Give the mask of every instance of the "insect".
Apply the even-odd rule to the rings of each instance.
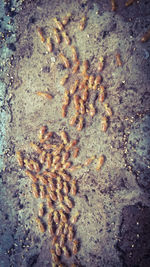
[[[53,214],[53,218],[55,223],[58,224],[60,220],[59,219],[59,214],[57,210],[55,210]]]
[[[111,0],[112,11],[116,11],[117,5],[116,4],[116,0]]]
[[[39,156],[39,161],[42,165],[45,161],[46,157],[46,151],[42,151],[42,152]]]
[[[77,62],[78,60],[78,58],[76,50],[74,46],[71,47],[72,53],[72,58],[73,62]]]
[[[56,255],[59,256],[61,256],[61,249],[58,243],[56,243],[55,246]]]
[[[62,116],[63,118],[66,117],[67,113],[67,109],[68,105],[62,105]]]
[[[79,114],[77,111],[76,114],[72,117],[71,118],[69,122],[69,123],[72,127],[76,122]]]
[[[80,65],[80,61],[78,59],[75,63],[74,61],[74,64],[72,68],[72,74],[75,74],[78,70]]]
[[[75,147],[73,151],[73,158],[76,158],[78,156],[79,152],[79,147]]]
[[[84,162],[84,166],[87,166],[92,163],[92,162],[95,158],[95,156],[93,156],[89,158]]]
[[[82,69],[82,74],[84,77],[87,73],[87,71],[89,67],[89,61],[88,60],[84,60],[83,62]]]
[[[51,190],[48,186],[47,190],[52,201],[53,199],[54,203],[57,199],[57,194],[56,196],[55,192],[51,191]]]
[[[56,189],[57,197],[59,202],[62,203],[64,198],[63,199],[63,195],[60,190],[61,189]]]
[[[62,19],[62,23],[64,26],[67,25],[68,21],[69,22],[71,15],[71,13],[69,13]]]
[[[79,82],[78,78],[77,80],[75,80],[74,84],[72,86],[72,88],[71,86],[69,93],[70,91],[70,95],[73,95],[76,91],[78,87],[79,83]]]
[[[52,178],[48,178],[49,186],[51,191],[56,191],[56,187],[54,183],[53,182]]]
[[[70,209],[64,204],[60,203],[60,206],[65,213],[69,214],[70,213]]]
[[[102,77],[99,75],[97,75],[94,82],[93,89],[96,90],[98,85],[101,83]]]
[[[57,176],[58,175],[54,172],[45,171],[44,170],[43,175],[45,175],[51,178],[56,178]]]
[[[107,105],[109,104],[104,104],[105,110],[108,116],[111,117],[112,115],[112,109]]]
[[[86,18],[87,17],[83,16],[79,23],[79,28],[82,32],[85,28],[86,20]]]
[[[56,254],[54,249],[52,249],[50,250],[52,257],[52,261],[57,264],[59,263],[59,259],[57,255]]]
[[[39,140],[42,140],[45,133],[47,129],[47,127],[46,126],[42,126],[39,131],[39,135],[38,136]]]
[[[76,127],[77,130],[80,131],[83,129],[83,121],[84,119],[81,115],[79,118],[79,121]]]
[[[67,45],[70,45],[71,43],[71,41],[69,37],[65,31],[63,31],[62,34],[64,40]]]
[[[38,187],[36,183],[33,183],[32,186],[32,191],[33,195],[35,198],[39,198],[39,194]]]
[[[52,137],[53,133],[54,132],[48,132],[48,134],[47,132],[42,140],[41,138],[41,143],[43,143],[47,141]]]
[[[94,77],[95,76],[91,75],[90,74],[88,82],[88,86],[91,90],[92,89],[94,81]]]
[[[49,153],[47,153],[45,164],[46,169],[50,169],[52,164],[52,155]]]
[[[57,29],[55,27],[53,30],[55,40],[57,44],[60,44],[61,40],[60,35]]]
[[[40,191],[39,189],[40,193],[40,197],[43,199],[47,197],[46,196],[45,187],[42,185],[39,186]]]
[[[61,158],[58,154],[57,157],[56,155],[53,159],[53,164],[55,164],[59,162]]]
[[[59,56],[61,59],[63,63],[66,68],[69,68],[70,66],[69,60],[65,57],[63,53],[60,53]]]
[[[117,66],[122,66],[121,56],[118,52],[116,55],[116,60]]]
[[[37,180],[36,176],[31,173],[31,171],[27,170],[26,169],[25,173],[35,184],[37,181]]]
[[[56,236],[61,236],[61,235],[63,232],[64,223],[61,221],[58,226],[57,230],[56,231]]]
[[[99,90],[100,88],[99,99],[100,103],[103,103],[105,99],[105,90],[103,85],[100,85]]]
[[[65,131],[61,131],[60,134],[60,136],[62,140],[65,145],[68,143],[68,137],[66,132]]]
[[[136,0],[127,0],[125,4],[126,7],[132,4],[134,4],[132,3]]]
[[[71,225],[69,225],[68,228],[68,233],[67,237],[69,241],[72,241],[74,236],[73,226]]]
[[[77,144],[77,140],[75,138],[73,141],[72,139],[68,145],[67,145],[65,149],[66,149],[67,152],[73,147]]]
[[[34,169],[33,166],[30,161],[31,160],[25,159],[24,158],[24,163],[26,168],[31,171],[35,170]]]
[[[30,162],[33,166],[33,170],[38,173],[39,171],[40,173],[40,168],[39,163],[33,160],[30,160]]]
[[[35,93],[39,96],[41,96],[46,99],[51,100],[53,98],[52,95],[51,95],[48,93],[39,91]]]
[[[81,97],[84,102],[86,102],[88,98],[88,87],[85,87],[85,88],[82,93]]]
[[[50,197],[48,196],[50,195],[46,195],[46,197],[47,205],[49,209],[53,208],[53,203]]]
[[[57,189],[61,190],[63,188],[63,184],[62,180],[60,176],[58,176],[57,179]]]
[[[68,258],[70,257],[70,254],[67,248],[65,247],[66,246],[62,247],[63,252],[65,257]]]
[[[85,113],[85,108],[83,99],[80,99],[79,102],[80,103],[80,107],[79,111],[83,116]]]
[[[76,180],[74,178],[71,182],[70,194],[73,196],[75,196],[77,192]]]
[[[95,116],[96,110],[93,105],[94,104],[89,104],[89,109],[90,107],[89,112],[90,116],[93,117]]]
[[[101,123],[101,130],[104,132],[106,132],[108,127],[108,121],[107,123],[108,120],[106,116],[104,116],[103,118],[102,116]]]
[[[37,217],[35,220],[38,225],[39,228],[42,234],[43,232],[44,234],[45,230],[46,230],[44,225],[42,221]]]
[[[75,256],[77,254],[78,250],[79,243],[78,240],[73,240],[73,245],[72,252]]]
[[[62,164],[63,164],[69,159],[70,155],[70,153],[68,152],[64,152],[62,156]]]
[[[65,195],[68,195],[69,189],[67,182],[63,182],[63,191]]]
[[[67,223],[67,217],[64,213],[62,209],[60,211],[59,209],[60,218],[62,222]]]
[[[56,236],[54,236],[52,240],[52,246],[54,246],[56,244],[58,237]]]
[[[64,100],[63,104],[67,106],[68,106],[69,102],[69,92],[70,91],[66,90],[65,89]]]
[[[96,169],[97,171],[100,170],[104,163],[105,159],[103,155],[101,155],[98,160],[98,163]]]
[[[23,157],[21,152],[20,151],[16,151],[16,156],[18,163],[20,167],[23,167],[24,163]]]
[[[143,36],[141,39],[141,42],[145,42],[149,40],[150,38],[150,28]]]
[[[42,203],[40,203],[39,209],[38,213],[39,217],[43,217],[44,215],[44,204]]]
[[[63,85],[66,83],[69,77],[69,74],[65,74],[63,78],[61,79],[60,84]]]
[[[77,112],[80,108],[79,102],[80,98],[80,96],[78,95],[74,95],[73,98],[74,103],[76,111],[77,109]]]
[[[51,41],[49,36],[46,41],[46,47],[48,51],[48,52],[52,52],[53,48],[52,42]]]
[[[52,153],[53,153],[54,157],[55,156],[60,154],[62,149],[64,148],[64,144],[61,143],[60,145],[55,148],[57,149],[54,149]]]
[[[53,19],[55,23],[57,28],[61,31],[63,31],[64,28],[61,22],[56,18]]]
[[[48,182],[46,178],[42,175],[37,174],[36,177],[39,179],[42,184],[47,185],[48,185]]]
[[[75,224],[76,223],[78,219],[80,214],[78,213],[80,212],[76,212],[76,214],[70,218],[72,219],[70,220],[72,224]]]
[[[44,36],[42,28],[41,28],[37,26],[36,29],[38,34],[40,38],[42,43],[44,43],[46,40]]]
[[[36,153],[41,154],[42,152],[42,151],[38,145],[37,145],[32,142],[30,144],[31,147]]]
[[[64,199],[67,206],[71,209],[73,208],[73,204],[71,200],[70,200],[68,196],[64,196]]]
[[[68,223],[65,223],[63,231],[63,232],[66,236],[68,232],[68,227],[69,227]]]
[[[104,66],[104,57],[102,55],[99,59],[98,67],[98,71],[102,72],[101,71],[103,70]]]
[[[59,243],[61,248],[64,246],[65,242],[65,234],[62,234],[60,237],[60,243]]]
[[[70,177],[69,175],[62,171],[59,171],[59,176],[60,174],[63,178],[63,180],[69,182],[71,178]]]
[[[48,230],[51,236],[54,236],[55,233],[53,225],[51,222],[48,222]]]

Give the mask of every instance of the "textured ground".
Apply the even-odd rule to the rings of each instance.
[[[80,240],[81,244],[79,252],[75,258],[75,262],[80,266],[109,267],[122,266],[147,267],[150,261],[149,248],[150,202],[149,203],[150,165],[149,159],[150,149],[149,135],[150,131],[150,74],[149,70],[150,62],[150,41],[143,44],[139,40],[150,24],[150,1],[138,1],[126,9],[123,0],[119,1],[116,13],[111,11],[110,1],[65,1],[26,1],[21,11],[15,17],[17,27],[16,34],[16,41],[13,48],[14,58],[9,69],[9,75],[5,75],[4,79],[7,90],[5,98],[5,109],[9,116],[6,123],[4,136],[7,144],[4,154],[4,159],[1,174],[1,211],[0,266],[43,267],[51,266],[51,257],[49,251],[50,238],[48,234],[40,234],[34,220],[38,202],[32,197],[30,184],[29,180],[18,166],[15,157],[15,150],[19,149],[29,151],[29,142],[37,139],[37,132],[41,125],[47,124],[50,130],[57,132],[63,129],[73,138],[79,138],[80,153],[75,163],[83,162],[89,156],[104,154],[106,161],[100,173],[96,171],[94,163],[75,172],[75,177],[78,181],[79,189],[75,201],[75,210],[79,210],[81,215],[76,225],[76,235]],[[102,108],[97,105],[97,115],[92,119],[87,120],[86,126],[81,132],[77,132],[74,127],[70,127],[68,121],[72,113],[72,106],[70,106],[67,118],[61,118],[61,108],[64,89],[59,83],[60,79],[66,71],[61,68],[58,56],[59,50],[63,50],[70,59],[71,57],[70,50],[63,44],[52,53],[48,54],[44,46],[40,41],[36,32],[36,25],[43,27],[47,35],[52,32],[53,22],[53,17],[62,18],[67,12],[72,12],[72,18],[67,27],[67,31],[73,43],[78,49],[80,60],[88,59],[91,65],[90,70],[95,73],[97,60],[100,55],[104,55],[106,59],[104,69],[102,73],[103,83],[107,89],[107,101],[114,110],[107,133],[100,132],[100,117],[103,113]],[[47,89],[54,97],[50,103],[38,97],[34,92]],[[77,25],[84,13],[88,17],[87,26],[83,32],[79,31]],[[123,63],[122,67],[116,67],[115,58],[115,52],[120,52]],[[94,93],[90,99],[95,99]],[[70,82],[66,85],[69,89]]]

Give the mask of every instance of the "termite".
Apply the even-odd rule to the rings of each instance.
[[[88,60],[84,60],[82,66],[82,74],[83,76],[87,74],[87,71],[89,67],[89,61]]]
[[[54,236],[55,232],[52,222],[49,222],[48,220],[48,230],[51,236]]]
[[[33,195],[35,198],[39,198],[39,194],[38,187],[36,183],[33,183],[32,186],[32,191]]]
[[[83,121],[84,119],[81,115],[79,118],[79,121],[76,127],[77,130],[80,131],[83,129]]]
[[[48,192],[50,197],[54,202],[57,200],[57,194],[56,196],[55,192],[51,191]],[[48,187],[47,190],[48,191]]]
[[[122,66],[121,56],[118,52],[116,55],[116,60],[117,66]]]
[[[63,31],[64,28],[61,22],[57,20],[59,19],[55,18],[53,19],[55,23],[57,28],[61,31]]]
[[[60,237],[60,242],[59,243],[61,248],[64,246],[65,242],[65,234],[62,234]]]
[[[53,48],[52,42],[51,41],[49,36],[46,41],[46,47],[48,51],[48,52],[52,52]]]
[[[51,178],[56,178],[57,176],[58,175],[54,172],[45,171],[44,170],[43,175],[45,175]]]
[[[50,169],[52,165],[52,155],[49,153],[47,153],[45,164],[45,168],[48,169]]]
[[[88,87],[85,87],[85,88],[82,93],[81,97],[84,102],[86,102],[88,98]]]
[[[60,219],[62,222],[67,223],[67,219],[68,220],[66,215],[64,213],[62,209],[60,211],[59,209]]]
[[[59,219],[59,214],[57,210],[55,210],[53,215],[53,219],[56,224],[58,224],[60,220]]]
[[[72,163],[69,161],[65,162],[63,165],[63,169],[65,170],[71,167]]]
[[[72,85],[69,91],[71,96],[72,95],[76,92],[76,91],[78,87],[79,83],[79,82],[78,78],[77,81],[76,79],[73,85]]]
[[[61,143],[60,145],[55,148],[57,149],[54,149],[52,153],[54,155],[52,156],[56,156],[59,155],[64,147],[64,144]]]
[[[73,240],[73,246],[72,251],[73,255],[76,255],[78,251],[78,248],[79,244],[78,240]]]
[[[69,105],[69,99],[70,101],[69,95],[69,91],[67,90],[65,90],[64,99],[63,104],[67,106]]]
[[[72,68],[72,74],[75,74],[78,70],[80,65],[80,61],[78,59],[75,63],[74,61],[74,64]]]
[[[132,3],[136,0],[127,0],[125,4],[126,7],[132,4],[134,4]]]
[[[52,178],[48,178],[49,186],[51,191],[56,191],[56,187],[54,183],[53,182]]]
[[[62,164],[63,164],[69,159],[70,155],[70,153],[68,152],[64,152],[62,156]]]
[[[58,163],[54,165],[52,170],[54,171],[58,171],[61,167],[62,169],[62,165],[59,161]]]
[[[48,182],[46,178],[42,175],[37,174],[36,177],[39,179],[42,184],[47,185],[48,185]]]
[[[81,165],[74,165],[70,167],[69,170],[70,172],[74,172],[76,170],[81,168],[83,166]]]
[[[103,155],[101,155],[98,160],[98,163],[96,169],[97,171],[100,170],[104,163],[105,159]]]
[[[79,23],[79,28],[82,32],[84,30],[86,21],[86,17],[84,16],[83,16]]]
[[[39,161],[42,165],[45,161],[46,157],[46,151],[42,151],[42,152],[39,156]]]
[[[101,83],[102,77],[99,75],[97,75],[94,81],[93,89],[96,90],[98,85]]]
[[[37,180],[36,176],[31,173],[31,171],[27,170],[26,169],[25,173],[35,184],[37,181]]]
[[[69,144],[65,147],[65,149],[67,152],[71,149],[76,145],[78,141],[76,139],[72,139],[74,140],[71,140]]]
[[[108,104],[104,104],[105,110],[108,116],[111,117],[113,113],[112,114],[112,109],[110,108]]]
[[[98,67],[98,71],[101,72],[103,70],[104,66],[104,57],[102,55],[99,59]]]
[[[75,224],[76,223],[78,219],[80,214],[78,213],[80,212],[76,212],[75,215],[72,216],[70,220],[72,224]]]
[[[32,142],[30,144],[31,147],[36,153],[41,154],[42,152],[41,148],[37,145]]]
[[[39,130],[39,132],[38,136],[39,140],[42,140],[47,129],[47,127],[46,126],[42,126]]]
[[[63,53],[60,53],[59,56],[63,62],[64,66],[67,68],[71,67],[70,66],[69,60],[65,57]]]
[[[58,154],[57,157],[56,155],[53,159],[53,164],[55,164],[59,162],[61,158]]]
[[[70,209],[64,204],[60,203],[60,206],[65,213],[69,214],[70,213]]]
[[[71,209],[73,208],[73,204],[71,200],[70,200],[68,196],[64,196],[64,199],[67,206]]]
[[[35,220],[38,225],[39,228],[42,233],[46,232],[44,231],[46,230],[44,225],[41,220],[37,217]]]
[[[45,204],[41,203],[40,204],[38,212],[39,217],[43,217],[44,215],[44,205]]]
[[[71,225],[69,225],[68,230],[68,236],[67,234],[68,241],[72,241],[74,236],[73,226]]]
[[[91,157],[85,160],[87,161],[84,162],[84,166],[87,166],[92,163],[92,162],[95,158],[95,156],[93,156]]]
[[[72,117],[71,118],[69,122],[70,125],[73,126],[74,126],[76,122],[79,115],[79,112],[75,112],[77,113]]]
[[[108,120],[106,116],[104,116],[103,118],[102,116],[101,123],[101,130],[104,132],[106,132],[108,127]]]
[[[44,43],[46,40],[44,36],[42,28],[41,28],[37,26],[36,29],[38,34],[40,38],[42,43]]]
[[[40,193],[40,197],[43,199],[47,198],[46,197],[45,187],[42,185],[39,186],[40,191],[39,189]]]
[[[57,29],[55,27],[53,30],[55,40],[57,44],[60,44],[61,40],[60,35]]]
[[[55,246],[56,255],[59,256],[61,256],[61,249],[58,243],[56,243]]]
[[[63,184],[62,180],[60,176],[58,176],[57,179],[57,189],[60,190],[63,188]]]
[[[149,40],[150,38],[150,28],[143,36],[141,39],[141,42],[145,42]]]
[[[85,108],[83,99],[81,98],[79,101],[80,107],[79,111],[83,116],[85,114],[86,110]]]
[[[24,163],[26,168],[30,171],[33,171],[34,169],[33,164],[29,161],[31,160],[25,159],[24,158]]]
[[[77,192],[76,180],[74,178],[71,182],[70,194],[73,196],[75,196]]]
[[[96,112],[96,110],[94,106],[92,105],[94,104],[89,104],[89,113],[91,117],[94,117]]]
[[[46,197],[47,205],[49,209],[53,208],[53,203],[50,197],[48,196],[50,195],[46,195]]]
[[[65,223],[63,231],[64,235],[67,235],[68,231],[68,227],[69,227],[68,223]]]
[[[61,79],[60,84],[63,85],[66,83],[69,77],[69,74],[65,74],[63,78]]]
[[[54,249],[52,249],[50,250],[52,257],[52,261],[57,264],[59,264],[59,259],[57,255],[56,254]]]
[[[116,6],[116,1],[115,0],[111,0],[112,11],[116,11],[117,5]]]
[[[70,254],[67,248],[65,246],[63,247],[62,248],[64,255],[66,258],[70,258]]]
[[[62,203],[64,198],[62,193],[61,193],[60,189],[56,189],[57,198],[60,203]]]
[[[48,143],[49,144],[43,144],[43,148],[46,150],[50,150],[56,148],[56,145]]]
[[[73,158],[76,158],[78,156],[79,152],[79,147],[75,147],[73,151]]]
[[[71,40],[65,31],[63,31],[62,34],[64,40],[67,45],[70,45],[71,44]]]
[[[18,163],[20,167],[23,167],[24,163],[23,156],[22,157],[22,152],[18,151],[16,151],[16,156]]]
[[[64,26],[68,24],[66,23],[68,23],[71,16],[71,13],[69,13],[62,19],[62,23]]]
[[[54,246],[56,244],[58,237],[56,236],[54,236],[52,240],[52,246]]]
[[[48,93],[39,91],[35,93],[37,94],[37,95],[49,100],[51,100],[53,98],[52,95],[51,95]]]
[[[39,171],[40,173],[40,168],[39,163],[31,159],[30,162],[33,166],[34,171],[38,173]]]
[[[99,95],[99,99],[100,103],[103,103],[105,99],[105,90],[103,85],[100,85],[99,90],[100,90]]]
[[[62,116],[63,118],[66,117],[67,113],[67,109],[68,105],[62,105]]]
[[[65,195],[68,195],[69,192],[69,188],[67,182],[63,182],[63,191]]]
[[[76,110],[79,111],[80,107],[79,103],[80,97],[79,95],[74,95],[73,98],[74,103],[75,107]]]
[[[71,47],[72,53],[72,58],[73,62],[77,62],[78,60],[78,58],[76,50],[74,46]]]
[[[68,137],[66,132],[65,131],[61,131],[60,134],[60,136],[64,144],[67,144],[68,142]]]
[[[92,75],[89,76],[88,85],[90,89],[92,89],[94,81],[94,76]]]
[[[47,141],[52,137],[53,133],[54,132],[49,131],[51,132],[46,133],[43,139],[42,138],[40,143],[43,143]]]
[[[62,220],[58,226],[58,227],[56,231],[56,236],[61,236],[61,235],[63,232],[64,222],[63,224]]]

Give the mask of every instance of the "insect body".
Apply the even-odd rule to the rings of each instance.
[[[63,253],[64,251],[64,256],[67,258],[71,257],[70,256],[70,254],[67,248],[64,246],[63,248],[62,246]]]
[[[112,10],[112,11],[116,11],[117,5],[116,4],[116,0],[111,0]]]
[[[32,191],[33,195],[35,198],[39,198],[39,194],[37,184],[33,183],[32,186]]]
[[[25,173],[35,184],[37,181],[37,179],[35,175],[33,175],[31,171],[27,170],[26,169]]]
[[[87,17],[83,16],[79,23],[79,28],[82,32],[84,30],[86,22],[86,18]]]
[[[44,215],[44,204],[42,203],[40,203],[39,209],[38,213],[39,217],[43,217]]]
[[[69,60],[65,57],[63,53],[59,53],[61,54],[59,55],[64,64],[65,67],[67,68],[71,67],[70,66]]]
[[[59,259],[55,252],[56,251],[52,249],[50,250],[52,257],[52,261],[57,264],[59,263]]]
[[[16,156],[18,163],[20,167],[23,167],[24,163],[22,153],[20,151],[16,151]]]
[[[79,118],[79,121],[76,128],[79,132],[80,131],[83,129],[83,121],[84,119],[81,115]]]
[[[66,23],[68,23],[71,16],[71,13],[69,13],[62,19],[62,23],[64,26],[68,24]]]
[[[79,244],[78,240],[73,240],[73,246],[72,251],[74,255],[76,255],[78,251],[78,246]]]
[[[55,246],[56,255],[59,256],[61,256],[61,249],[58,243],[56,243]]]
[[[64,196],[64,199],[67,206],[71,209],[73,208],[73,205],[72,201],[67,197],[69,196]]]
[[[69,74],[65,74],[63,78],[61,79],[60,84],[63,85],[64,85],[69,77]]]
[[[116,60],[117,66],[122,66],[121,56],[118,52],[116,55]]]
[[[102,55],[99,59],[98,71],[102,72],[101,71],[103,70],[104,66],[104,57]]]
[[[75,74],[78,70],[80,65],[80,61],[78,59],[74,64],[72,68],[72,74]]]
[[[60,44],[61,40],[60,35],[57,29],[55,27],[53,30],[55,40],[57,44]]]
[[[39,96],[43,96],[42,97],[47,99],[50,100],[53,98],[52,95],[51,95],[48,93],[38,91],[38,92],[35,93]]]
[[[37,217],[36,219],[36,223],[37,223],[41,232],[44,233],[45,231],[46,230],[44,225],[41,220]]]
[[[64,32],[63,30],[62,35],[66,44],[69,45],[71,44],[71,41],[69,37],[65,31]]]
[[[64,28],[61,22],[57,20],[59,19],[55,18],[53,19],[55,23],[57,28],[61,31],[63,31]]]
[[[136,0],[127,0],[125,4],[126,7],[132,4],[134,4],[132,3]]]
[[[94,104],[89,104],[89,109],[90,107],[89,112],[90,116],[93,117],[95,116],[96,111],[93,105]]]
[[[141,42],[145,42],[149,40],[150,38],[150,28],[143,36],[141,39]]]
[[[102,116],[101,123],[101,130],[104,132],[106,132],[108,127],[108,122],[106,121],[108,121],[106,116],[104,116],[103,118]]]
[[[41,28],[37,26],[36,29],[38,34],[40,38],[42,43],[44,43],[46,40],[44,36],[43,32]]]
[[[112,115],[112,109],[107,105],[109,104],[104,104],[105,110],[108,116],[111,117]]]
[[[52,52],[53,48],[52,42],[51,41],[49,36],[47,39],[46,45],[46,49],[47,47],[48,52]]]
[[[76,181],[74,178],[71,182],[70,194],[73,196],[75,196],[77,191]]]
[[[105,156],[101,155],[98,160],[98,163],[96,169],[97,171],[100,170],[104,163],[105,158],[103,157]]]

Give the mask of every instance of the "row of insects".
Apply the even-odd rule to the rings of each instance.
[[[39,140],[38,144],[31,142],[30,146],[33,151],[29,157],[23,155],[25,154],[18,150],[16,153],[17,160],[20,167],[25,169],[25,174],[30,178],[33,196],[42,200],[42,203],[40,203],[36,218],[35,220],[41,232],[44,233],[48,228],[52,241],[50,251],[51,252],[52,262],[61,266],[60,261],[62,255],[69,259],[72,255],[76,255],[79,249],[80,244],[78,239],[75,239],[75,223],[77,222],[79,215],[79,211],[71,215],[71,211],[74,206],[74,202],[73,197],[76,196],[77,190],[77,181],[71,177],[72,171],[82,166],[78,165],[74,166],[70,158],[75,159],[79,153],[79,148],[77,145],[78,141],[75,139],[70,141],[68,135],[65,131],[61,131],[59,136],[55,133],[47,130],[47,126],[42,126],[39,131]],[[104,162],[104,158],[102,155],[98,161],[97,169],[100,169]],[[84,162],[85,167],[92,162],[93,158],[90,158]],[[46,219],[47,225],[45,222]]]

